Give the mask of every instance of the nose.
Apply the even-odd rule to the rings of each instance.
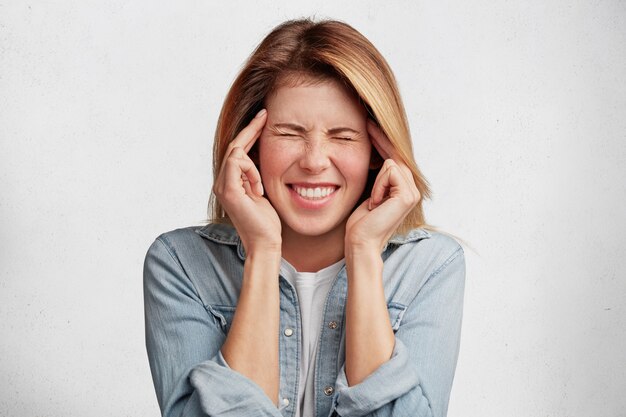
[[[303,153],[300,159],[299,164],[302,169],[314,174],[321,172],[330,166],[331,163],[328,155],[329,150],[321,140],[311,140],[304,147]]]

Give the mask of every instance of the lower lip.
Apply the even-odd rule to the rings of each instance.
[[[304,198],[297,193],[291,186],[288,186],[289,191],[293,201],[301,208],[314,210],[322,208],[329,204],[335,195],[338,190],[338,188],[330,194],[323,198],[311,199]]]

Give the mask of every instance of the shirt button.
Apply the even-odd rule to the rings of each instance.
[[[287,398],[283,398],[282,403],[283,401],[284,406],[288,406],[289,404],[289,399]]]
[[[288,337],[292,336],[293,334],[293,329],[289,328],[286,328],[284,331],[284,335]]]
[[[329,328],[334,330],[335,329],[339,326],[338,325],[336,321],[332,321],[328,323],[328,326]]]
[[[327,396],[331,396],[334,392],[334,388],[331,386],[326,386],[324,389],[324,394]]]

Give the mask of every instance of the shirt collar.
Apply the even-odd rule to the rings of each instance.
[[[222,244],[237,246],[238,254],[243,261],[246,256],[242,242],[233,226],[225,223],[212,223],[195,230],[196,233],[209,240]],[[430,232],[422,228],[417,228],[411,230],[405,234],[400,234],[392,236],[384,247],[383,253],[390,244],[397,245],[401,245],[412,242],[431,237]]]
[[[416,228],[411,230],[405,234],[397,234],[392,236],[384,247],[383,252],[385,251],[390,244],[397,245],[402,245],[407,243],[419,241],[419,240],[429,238],[432,236],[430,232],[425,229],[421,228]]]
[[[197,234],[207,239],[217,243],[229,245],[237,246],[238,256],[243,260],[245,260],[246,254],[242,242],[237,233],[235,228],[231,225],[226,223],[210,223],[203,227],[195,230]]]

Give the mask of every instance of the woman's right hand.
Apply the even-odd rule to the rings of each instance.
[[[281,251],[281,225],[279,217],[269,201],[265,198],[260,174],[254,163],[247,154],[257,140],[267,120],[267,111],[263,108],[235,138],[228,146],[225,155],[219,174],[213,186],[213,191],[234,225],[248,254],[260,250]]]

